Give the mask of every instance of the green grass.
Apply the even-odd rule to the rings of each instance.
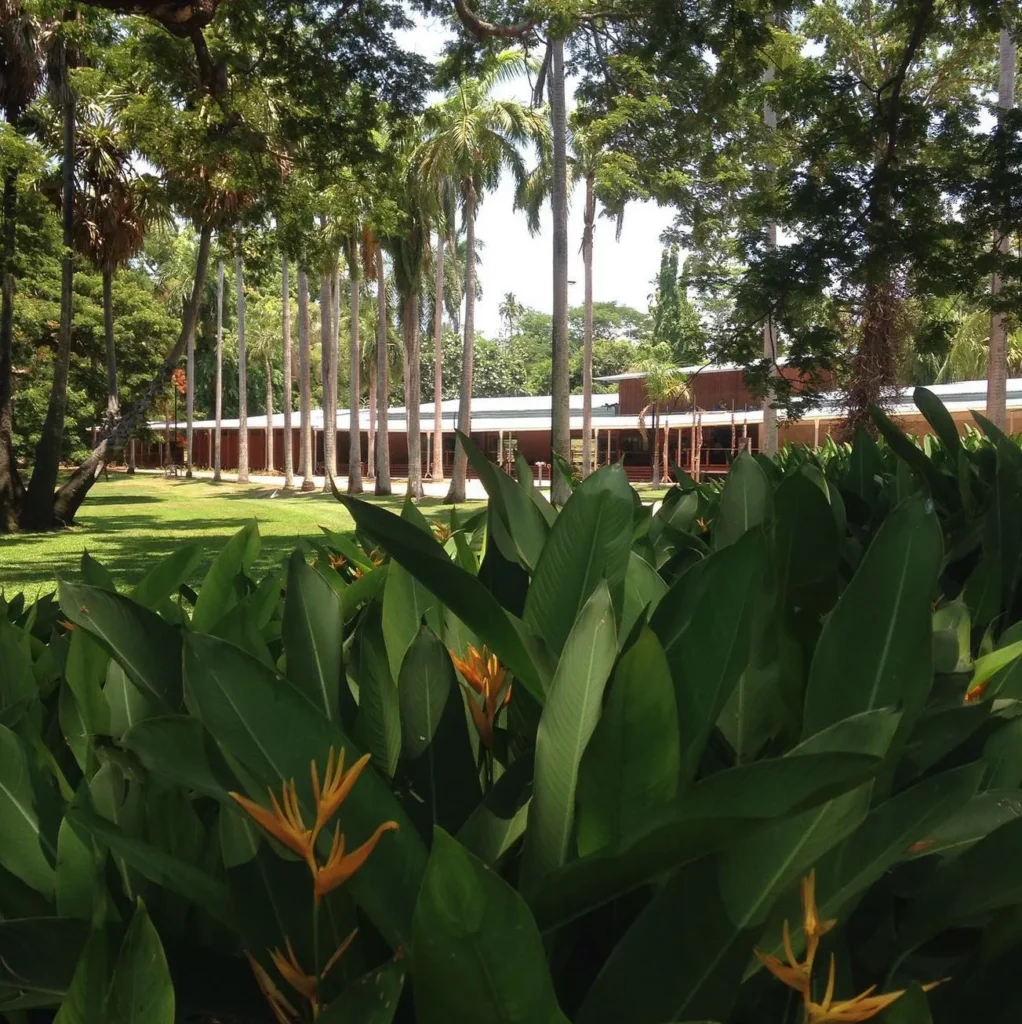
[[[79,562],[83,549],[108,568],[119,588],[132,586],[161,558],[184,543],[201,541],[207,553],[192,582],[198,584],[213,558],[229,537],[253,518],[258,522],[262,545],[257,573],[281,561],[300,538],[321,535],[320,525],[341,532],[354,528],[350,514],[329,494],[284,495],[269,488],[167,478],[149,474],[111,474],[109,479],[97,481],[80,512],[78,526],[52,534],[24,534],[0,538],[0,587],[9,597],[23,590],[30,599],[53,588],[57,576],[80,579]],[[444,512],[440,499],[424,499],[419,505],[428,518]],[[371,500],[399,512],[403,496]]]

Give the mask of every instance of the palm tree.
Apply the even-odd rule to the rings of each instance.
[[[458,183],[466,229],[468,256],[466,263],[463,356],[458,423],[460,431],[470,434],[473,372],[476,283],[474,254],[476,250],[475,223],[477,207],[485,192],[495,187],[503,171],[510,171],[518,183],[525,180],[526,172],[519,146],[549,137],[548,125],[541,114],[516,102],[493,98],[495,86],[522,73],[527,66],[526,58],[518,51],[505,51],[487,61],[479,76],[462,78],[443,103],[427,112],[426,127],[429,134],[422,146],[421,161],[427,177],[435,181],[449,173]],[[447,502],[464,502],[468,456],[458,443]]]
[[[6,164],[3,179],[2,217],[3,234],[0,252],[0,276],[2,283],[0,302],[0,533],[14,532],[18,525],[18,507],[24,490],[15,463],[13,444],[12,376],[13,372],[13,305],[15,281],[15,256],[19,167],[14,159]],[[0,0],[0,110],[8,124],[18,129],[37,92],[42,79],[41,51],[38,22],[25,11],[17,0]]]
[[[331,292],[332,272],[324,271],[320,278],[321,373],[322,381],[323,440],[325,472],[324,490],[329,491],[336,476],[336,387],[337,381],[335,356],[333,350],[334,333],[333,322],[333,300]]]
[[[389,435],[388,415],[389,395],[388,341],[389,327],[387,304],[385,266],[382,246],[377,239],[374,247],[377,293],[377,364],[376,387],[377,396],[376,471],[375,494],[380,495],[390,495],[392,491],[390,476]]]
[[[301,491],[310,491],[315,489],[311,415],[311,365],[308,275],[299,265],[298,276],[298,292],[299,312],[298,317],[299,337],[300,391],[300,469],[303,479]]]
[[[639,414],[640,429],[645,433],[645,418],[651,411],[653,418],[653,451],[652,481],[655,486],[663,479],[666,469],[661,470],[661,459],[659,417],[662,407],[690,396],[688,381],[675,372],[673,354],[669,345],[664,342],[642,345],[634,370],[644,374],[644,384],[648,403]]]
[[[289,264],[286,252],[282,254],[282,319],[283,428],[283,466],[285,481],[285,488],[290,489],[294,488],[294,476],[292,438],[292,363]]]
[[[249,478],[249,457],[247,419],[247,360],[245,324],[245,299],[243,273],[243,258],[239,239],[235,257],[235,273],[237,308],[238,397],[239,405],[238,452],[238,483],[247,483]]]
[[[357,236],[353,233],[348,240],[349,302],[349,436],[348,494],[361,494],[363,490],[361,464],[360,397],[360,253]]]
[[[1006,429],[1007,335],[1007,314],[995,306],[990,325],[988,375],[986,413],[993,423],[1002,429]],[[1017,52],[1016,42],[1009,27],[1002,27],[1000,31],[999,50],[998,122],[1002,123],[1015,104],[1015,79]],[[1007,233],[999,233],[993,242],[998,253],[1007,254],[1011,245]],[[991,296],[995,303],[1002,286],[1000,274],[996,270],[991,279]]]
[[[223,397],[223,313],[224,291],[224,263],[221,258],[218,263],[217,299],[216,354],[215,406],[214,471],[213,480],[217,482],[221,481],[222,461],[222,419]]]

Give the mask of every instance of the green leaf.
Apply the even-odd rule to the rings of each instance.
[[[623,467],[617,465],[601,468],[580,484],[557,517],[535,569],[526,600],[524,620],[536,635],[542,636],[555,654],[559,654],[584,606],[601,581],[606,581],[614,612],[620,616],[631,545],[632,496]]]
[[[252,772],[259,784],[279,792],[284,782],[295,778],[305,820],[313,820],[309,774],[312,759],[324,769],[329,748],[344,751],[346,764],[352,764],[362,753],[336,724],[325,718],[299,693],[267,667],[231,645],[213,638],[190,633],[185,640],[185,692],[189,710],[202,721],[226,752]],[[348,883],[349,890],[393,948],[409,941],[412,913],[427,855],[414,829],[382,778],[370,767],[365,770],[344,804],[344,829],[349,849],[363,843],[386,819],[398,822],[399,831],[385,835],[362,869]],[[325,830],[320,839],[325,857],[330,841]]]
[[[47,896],[53,896],[55,880],[54,865],[56,861],[55,830],[51,836],[45,817],[41,822],[40,807],[43,797],[41,790],[42,783],[31,769],[29,753],[20,738],[4,726],[0,726],[0,822],[0,864],[28,885]]]
[[[875,441],[863,427],[859,426],[856,431],[846,477],[843,481],[849,490],[867,504],[871,506],[877,490],[877,478],[883,474],[883,463]]]
[[[897,1000],[878,1018],[879,1024],[932,1024],[932,1017],[930,1013],[926,994],[918,983],[910,985],[903,996]]]
[[[306,561],[300,550],[294,550],[288,561],[286,593],[281,630],[287,662],[287,675],[292,684],[329,718],[339,721],[339,686],[345,685],[342,660],[343,624],[341,603],[333,589]]]
[[[94,930],[89,937],[81,953],[65,997],[54,1020],[54,1024],[94,1024],[99,1021],[107,1021],[107,998],[110,981],[110,968],[107,936],[103,930]]]
[[[605,583],[601,583],[586,603],[564,645],[548,698],[540,719],[536,741],[535,776],[522,862],[522,888],[534,890],[546,875],[564,864],[573,854],[575,803],[579,766],[585,749],[600,717],[604,690],[617,654],[616,627],[610,593]],[[563,522],[569,508],[567,504],[558,521]]]
[[[357,636],[359,704],[355,728],[355,740],[372,755],[374,765],[389,777],[394,776],[401,750],[402,732],[398,687],[391,674],[382,632],[380,602],[372,602],[363,613]]]
[[[254,520],[237,532],[217,554],[200,587],[192,618],[192,627],[198,631],[209,632],[237,603],[236,582],[239,575],[248,571],[258,556],[261,544],[257,525]]]
[[[957,484],[949,477],[945,477],[933,461],[896,425],[880,409],[873,407],[871,411],[871,416],[887,443],[904,465],[910,469],[918,480],[925,484],[934,498],[953,507],[957,502]]]
[[[27,635],[0,617],[0,663],[3,667],[0,677],[0,723],[11,726],[19,720],[28,705],[39,693],[28,648]]]
[[[126,934],[115,966],[109,996],[106,1024],[175,1024],[175,999],[174,990],[162,944],[143,903],[139,901],[134,916]]]
[[[442,547],[415,527],[382,508],[341,495],[340,499],[349,510],[360,528],[373,535],[401,565],[448,607],[478,636],[538,701],[544,700],[544,686],[526,642],[527,633],[522,623],[507,613],[475,577],[452,563]]]
[[[402,665],[419,632],[420,626],[424,618],[437,604],[436,599],[406,570],[397,562],[390,565],[383,595],[382,610],[382,628],[391,675],[395,680],[400,677]]]
[[[640,617],[650,618],[669,588],[654,567],[634,551],[630,553],[628,567],[626,571],[624,597],[619,632],[622,641],[629,636]]]
[[[82,576],[86,584],[110,592],[116,592],[116,587],[109,571],[98,561],[90,556],[87,550],[83,550],[80,562]]]
[[[149,701],[168,712],[181,706],[181,643],[179,631],[159,616],[124,596],[87,586],[74,585],[62,581],[59,585],[60,606],[70,621],[96,637],[111,654],[133,683]]]
[[[226,886],[202,870],[129,833],[103,816],[83,807],[72,807],[67,810],[67,819],[84,834],[93,836],[141,875],[161,887],[177,893],[230,926],[234,921]]]
[[[775,497],[774,539],[780,600],[785,607],[813,605],[815,610],[826,611],[836,592],[839,551],[839,535],[827,496],[803,471],[786,476],[778,488]]]
[[[395,960],[370,971],[347,988],[317,1017],[317,1024],[391,1024],[398,1006],[406,974],[406,964],[399,960]]]
[[[766,566],[766,541],[762,530],[750,530],[740,539],[689,570],[661,601],[651,623],[665,650],[674,680],[685,779],[693,779],[710,733],[747,664],[751,647],[754,604]]]
[[[91,922],[105,892],[102,879],[102,869],[105,858],[98,855],[93,842],[89,838],[83,839],[75,832],[67,818],[63,818],[58,829],[56,872],[56,905],[59,916],[77,918]]]
[[[430,750],[446,705],[456,685],[453,666],[447,650],[427,627],[422,626],[410,648],[398,682],[402,751],[405,757],[415,760]]]
[[[515,760],[476,807],[457,834],[458,841],[487,865],[494,867],[525,832],[530,798],[534,764],[532,756],[524,755]]]
[[[417,1018],[422,1024],[478,1024],[481,1020],[498,1024],[568,1024],[558,1006],[539,932],[526,905],[512,888],[440,828],[436,834],[415,913],[413,971]]]
[[[932,632],[931,605],[942,556],[942,536],[931,502],[921,498],[911,498],[893,511],[880,528],[856,572],[823,627],[810,670],[805,711],[804,736],[859,712],[885,706],[902,705],[912,719],[921,710],[932,681]]]
[[[982,792],[973,797],[963,808],[932,830],[925,843],[906,853],[906,859],[936,855],[955,857],[1006,823],[1012,822],[1022,817],[1022,795],[1015,789],[993,789]]]
[[[85,944],[89,930],[86,922],[60,917],[41,917],[0,921],[0,1008],[57,1006],[71,983],[81,951]]]
[[[199,543],[183,545],[159,561],[134,588],[131,595],[133,600],[147,608],[154,609],[168,596],[176,592],[181,585],[189,581],[203,556],[203,548]]]
[[[956,424],[944,405],[933,392],[924,387],[915,387],[913,394],[913,401],[933,429],[952,460],[956,462],[962,447]]]
[[[719,502],[717,517],[714,522],[714,544],[718,551],[734,543],[752,528],[766,521],[770,515],[771,497],[771,486],[766,474],[753,455],[743,450],[731,464]]]
[[[603,713],[585,750],[578,776],[578,844],[580,856],[624,841],[651,812],[670,803],[676,794],[680,772],[680,747],[677,726],[677,711],[671,674],[662,647],[653,632],[645,627],[632,647],[621,657],[615,670]]]

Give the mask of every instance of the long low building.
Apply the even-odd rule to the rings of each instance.
[[[656,420],[671,463],[697,475],[725,473],[730,460],[739,449],[759,450],[762,409],[746,388],[740,367],[728,365],[678,369],[690,379],[690,397],[657,411]],[[593,395],[592,424],[597,464],[622,461],[633,482],[652,480],[654,418],[641,373],[602,378],[605,385],[616,385],[616,392]],[[517,451],[541,474],[548,475],[551,450],[551,398],[547,396],[473,399],[471,429],[473,439],[492,461],[510,466]],[[840,432],[844,416],[838,396],[825,396],[817,409],[799,421],[779,420],[779,440],[815,445]],[[431,467],[434,444],[441,446],[445,476],[453,465],[459,402],[452,400],[441,404],[442,432],[434,438],[434,403],[420,406],[420,444],[424,473]],[[249,462],[252,471],[282,468],[285,439],[282,412],[275,414],[269,426],[264,415],[248,416]],[[139,465],[161,466],[167,458],[166,435],[171,437],[171,459],[181,465],[185,460],[185,423],[150,422],[151,437],[140,445]],[[932,386],[961,428],[972,421],[970,410],[986,411],[986,381],[969,381]],[[392,475],[399,477],[407,473],[408,449],[407,410],[396,406],[387,411]],[[203,420],[193,423],[194,465],[203,468],[213,464],[215,421]],[[917,435],[930,431],[914,406],[910,387],[895,398],[890,411],[906,430]],[[221,467],[227,471],[237,468],[239,420],[223,419],[221,425]],[[346,475],[349,455],[349,410],[338,411],[336,429],[338,474]],[[1022,378],[1008,380],[1008,431],[1022,430]],[[582,395],[570,397],[570,421],[574,459],[580,461],[582,430]],[[324,424],[322,410],[312,410],[315,473],[322,473]],[[360,411],[360,444],[363,472],[367,470],[370,431],[375,427],[366,408]],[[297,410],[292,414],[291,443],[295,470],[300,474],[300,419]]]

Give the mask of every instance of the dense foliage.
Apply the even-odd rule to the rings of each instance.
[[[963,445],[942,406],[923,390],[916,399],[937,433],[923,451],[881,417],[882,446],[864,434],[827,458],[792,450],[777,462],[740,454],[724,487],[679,482],[654,515],[612,466],[578,484],[562,510],[549,506],[520,463],[516,481],[469,449],[491,497],[488,511],[426,522],[409,502],[401,516],[347,497],[358,528],[354,537],[324,532],[260,580],[249,574],[260,540],[252,524],[225,546],[196,590],[187,584],[200,553],[194,546],[172,553],[126,593],[116,593],[102,565],[83,555],[82,582],[61,581],[57,598],[6,600],[0,625],[4,673],[0,715],[0,1007],[60,1007],[60,1021],[211,1019],[369,1021],[801,1021],[804,1006],[834,1006],[876,983],[884,994],[941,980],[896,1002],[898,1021],[1015,1020],[1021,1007],[1009,965],[1018,954],[1020,596],[1022,453],[985,420]],[[837,965],[837,993],[824,992],[830,955]]]

